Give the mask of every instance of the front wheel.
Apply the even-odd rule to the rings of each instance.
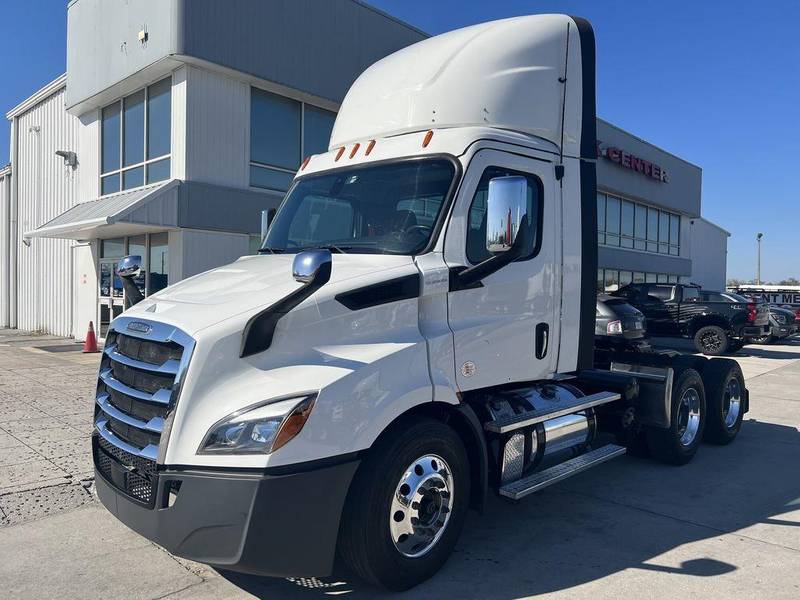
[[[348,495],[340,534],[339,553],[346,564],[362,579],[393,591],[407,590],[434,575],[451,554],[463,527],[470,496],[470,480],[468,458],[463,444],[452,428],[432,419],[423,419],[394,428],[374,446],[361,465]]]
[[[695,334],[694,339],[695,346],[697,350],[705,355],[716,356],[723,354],[728,350],[729,340],[727,333],[723,328],[715,325],[709,325],[700,328]]]
[[[706,420],[706,400],[703,382],[698,372],[690,368],[676,369],[672,391],[671,408],[671,424],[668,429],[652,428],[647,429],[647,444],[653,457],[668,464],[681,465],[688,463],[695,455],[702,439]]]

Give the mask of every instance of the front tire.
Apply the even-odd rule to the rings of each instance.
[[[744,401],[745,387],[744,378],[740,367],[736,361],[728,359],[716,359],[709,361],[703,372],[707,399],[707,420],[705,434],[705,439],[710,442],[722,445],[732,442],[738,434],[741,427],[744,413]]]
[[[671,412],[671,424],[668,429],[652,428],[647,429],[647,443],[652,456],[658,460],[667,464],[680,465],[688,463],[695,455],[702,439],[706,420],[706,400],[703,382],[698,372],[690,368],[676,369],[672,391]]]
[[[470,496],[470,472],[466,450],[457,434],[442,422],[426,419],[408,421],[390,431],[373,447],[357,472],[346,502],[340,534],[339,553],[346,564],[362,579],[393,591],[407,590],[434,575],[447,560],[457,541],[464,523]]]
[[[697,330],[694,337],[695,348],[704,355],[717,356],[724,354],[727,350],[729,345],[729,339],[725,330],[719,326],[713,325],[708,325]]]

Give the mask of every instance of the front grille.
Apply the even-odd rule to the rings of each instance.
[[[134,500],[153,506],[153,494],[157,484],[157,459],[161,445],[166,443],[169,433],[164,426],[177,401],[181,377],[187,366],[194,342],[189,336],[174,327],[152,322],[148,323],[147,333],[130,333],[126,326],[135,319],[123,316],[112,322],[101,362],[95,409],[94,459],[97,470],[109,483]]]

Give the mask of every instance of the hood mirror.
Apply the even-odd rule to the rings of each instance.
[[[120,277],[137,277],[141,271],[142,257],[139,255],[129,255],[122,258],[119,262],[117,268],[117,272]]]
[[[293,276],[296,281],[306,284],[323,282],[326,282],[330,277],[332,262],[331,254],[330,250],[324,249],[314,249],[301,252],[296,255],[293,262]]]
[[[140,302],[144,298],[141,291],[133,280],[141,275],[142,256],[138,255],[129,255],[122,258],[117,265],[117,273],[122,280],[123,287],[125,294],[125,304],[124,308],[127,309]]]
[[[527,221],[527,196],[528,184],[526,178],[519,176],[495,177],[489,181],[487,200],[486,243],[486,249],[493,254],[510,251],[513,246],[523,220]]]

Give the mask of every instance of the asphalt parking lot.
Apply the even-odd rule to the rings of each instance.
[[[678,469],[627,456],[563,482],[515,505],[493,498],[484,515],[471,514],[456,552],[438,576],[400,598],[517,598],[535,596],[573,598],[658,598],[662,597],[727,598],[800,598],[800,405],[800,340],[773,346],[749,346],[737,354],[751,392],[751,408],[738,440],[729,447],[703,446],[693,463]],[[107,513],[93,496],[89,438],[97,355],[83,355],[68,341],[2,330],[0,339],[0,588],[6,598],[320,598],[337,595],[361,598],[387,596],[354,580],[346,572],[327,579],[268,579],[224,573],[172,556],[127,529]]]

